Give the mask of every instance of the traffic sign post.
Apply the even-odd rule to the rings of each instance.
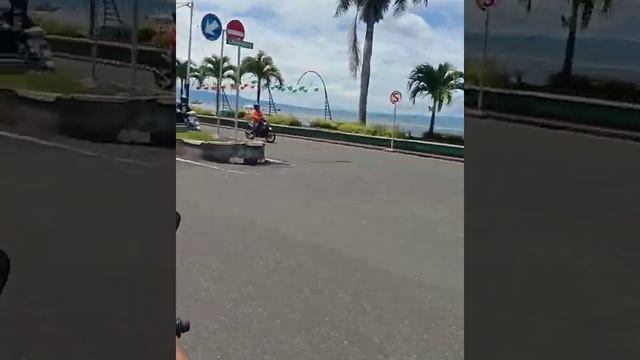
[[[397,91],[393,91],[390,95],[390,101],[394,106],[393,124],[392,128],[391,147],[392,152],[394,149],[395,134],[396,124],[396,115],[397,103],[401,102],[402,96],[401,92]]]
[[[484,75],[486,63],[486,55],[488,39],[489,27],[490,13],[490,9],[498,4],[498,0],[476,0],[477,5],[481,10],[485,12],[485,21],[484,28],[483,49],[482,54],[481,67],[479,77],[479,90],[477,106],[477,111],[482,111],[482,107],[484,87]]]
[[[237,47],[237,60],[236,83],[236,98],[235,121],[235,139],[238,139],[239,93],[241,80],[240,76],[241,56],[241,48],[246,48],[253,49],[253,43],[243,41],[245,34],[245,30],[243,24],[237,20],[232,20],[226,25],[227,44],[232,45]],[[222,77],[221,73],[220,77]]]

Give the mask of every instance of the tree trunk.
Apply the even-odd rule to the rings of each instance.
[[[181,77],[180,80],[180,98],[184,97],[183,96],[184,86],[184,81]]]
[[[216,76],[215,75],[216,83],[216,114],[219,115],[220,107],[220,93],[221,81],[218,81],[218,77]]]
[[[564,80],[568,80],[572,74],[572,69],[574,54],[577,32],[579,3],[577,0],[572,0],[572,12],[569,25],[569,31],[568,38],[565,51],[565,56],[563,64],[562,76]]]
[[[429,128],[428,133],[429,136],[433,136],[434,132],[435,119],[436,111],[436,100],[434,99],[432,108],[432,112],[431,117],[430,124]]]
[[[257,87],[257,102],[258,106],[260,104],[261,92],[261,80],[262,79],[258,78]]]
[[[366,25],[366,30],[363,55],[361,74],[359,105],[358,119],[361,124],[366,125],[368,93],[371,73],[371,64],[375,21],[368,21]]]

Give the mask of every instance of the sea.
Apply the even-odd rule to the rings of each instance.
[[[414,136],[420,136],[429,129],[430,114],[422,114],[424,115],[410,114],[397,114],[396,121],[396,125],[404,131],[409,132]],[[324,109],[303,107],[290,104],[286,104],[276,103],[276,107],[281,113],[295,115],[303,124],[307,124],[312,120],[320,118],[324,118]],[[436,114],[435,131],[439,133],[464,136],[464,121],[463,117],[455,117]],[[202,102],[196,106],[208,109],[215,110],[215,100],[216,92],[211,90],[199,90],[191,89],[190,94],[190,101]],[[393,113],[386,113],[368,112],[367,119],[368,124],[378,124],[390,126],[393,124]],[[337,121],[357,122],[357,112],[340,109],[332,109],[332,118]],[[256,101],[240,96],[239,101],[240,107],[253,105]],[[235,94],[227,94],[227,97],[233,108],[235,104]],[[268,109],[268,102],[261,101],[261,105],[265,110]],[[176,100],[180,99],[178,91],[176,94]]]

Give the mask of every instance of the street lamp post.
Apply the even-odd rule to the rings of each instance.
[[[185,6],[190,8],[189,34],[188,41],[188,54],[187,58],[186,81],[186,91],[187,105],[189,102],[190,77],[191,76],[190,72],[191,68],[191,58],[192,36],[192,30],[193,16],[194,2],[190,1],[185,3],[181,3],[177,8],[180,8]],[[178,3],[175,4],[178,5]]]

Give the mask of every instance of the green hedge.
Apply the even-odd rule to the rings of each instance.
[[[275,132],[288,135],[322,139],[326,140],[357,144],[390,148],[391,139],[386,137],[382,137],[341,132],[317,128],[298,126],[288,126],[271,124]],[[395,149],[413,152],[430,154],[462,159],[464,156],[464,147],[460,146],[440,143],[401,139],[397,139],[394,144]],[[200,116],[200,121],[203,123],[218,124],[218,118],[207,116]],[[220,118],[220,125],[230,127],[235,125],[234,119]],[[238,122],[240,128],[247,128],[250,124],[245,119]]]

